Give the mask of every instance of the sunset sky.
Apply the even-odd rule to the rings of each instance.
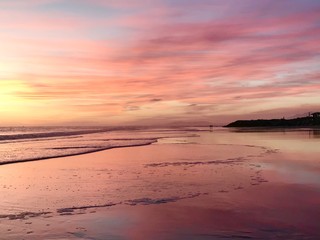
[[[224,124],[237,119],[285,117],[290,117],[310,111],[320,111],[320,0],[134,0],[0,0],[0,125],[62,125],[67,124],[84,125],[191,124]]]

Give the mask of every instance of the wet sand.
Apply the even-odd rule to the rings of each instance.
[[[320,209],[320,188],[319,139],[312,135],[307,131],[295,132],[243,133],[222,131],[214,132],[201,132],[199,137],[186,137],[161,139],[154,145],[113,149],[89,154],[41,161],[0,166],[0,239],[245,239],[318,239],[320,235],[319,231]]]

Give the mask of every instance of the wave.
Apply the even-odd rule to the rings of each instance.
[[[56,132],[48,132],[36,133],[16,134],[12,134],[0,135],[0,141],[11,140],[30,139],[46,138],[53,137],[63,137],[76,135],[80,135],[97,133],[101,133],[106,132],[111,130],[102,129],[98,129],[100,130],[84,130],[65,132],[60,132],[62,131]]]
[[[35,161],[51,159],[63,157],[67,157],[80,155],[97,152],[106,150],[110,149],[119,148],[129,147],[144,146],[157,142],[157,140],[153,139],[152,140],[145,142],[132,143],[128,144],[117,145],[105,147],[94,147],[90,146],[86,147],[63,147],[59,149],[60,148],[50,148],[53,149],[65,150],[68,149],[88,149],[88,150],[72,153],[59,154],[51,156],[47,156],[31,158],[14,160],[4,161],[0,162],[0,165],[4,165],[20,163]]]
[[[55,158],[72,156],[96,152],[114,148],[140,146],[152,144],[160,139],[166,138],[189,137],[199,136],[185,131],[180,131],[164,129],[159,130],[149,129],[135,129],[119,127],[81,129],[77,128],[39,128],[35,127],[28,129],[13,129],[11,132],[6,129],[0,128],[0,152],[0,165],[12,164],[14,163],[35,161]]]

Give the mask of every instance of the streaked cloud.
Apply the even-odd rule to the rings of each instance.
[[[23,124],[44,123],[61,124],[75,122],[83,122],[113,124],[155,124],[186,123],[224,123],[239,118],[251,118],[259,116],[272,117],[279,115],[289,116],[313,107],[315,111],[320,109],[320,72],[319,68],[320,52],[320,1],[266,1],[243,0],[238,2],[214,0],[194,1],[163,0],[105,1],[28,0],[0,2],[0,31],[1,44],[0,66],[1,98],[5,106],[14,105],[9,114],[8,107],[0,106],[0,111],[6,116],[2,123],[22,124],[20,115],[25,111],[33,111],[34,115],[27,118]],[[40,113],[34,109],[47,109]]]

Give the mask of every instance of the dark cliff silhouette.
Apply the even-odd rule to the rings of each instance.
[[[271,119],[267,120],[263,119],[255,120],[238,120],[227,125],[224,127],[306,127],[319,126],[320,128],[320,112],[316,112],[314,113],[308,115],[310,116],[291,119]]]

